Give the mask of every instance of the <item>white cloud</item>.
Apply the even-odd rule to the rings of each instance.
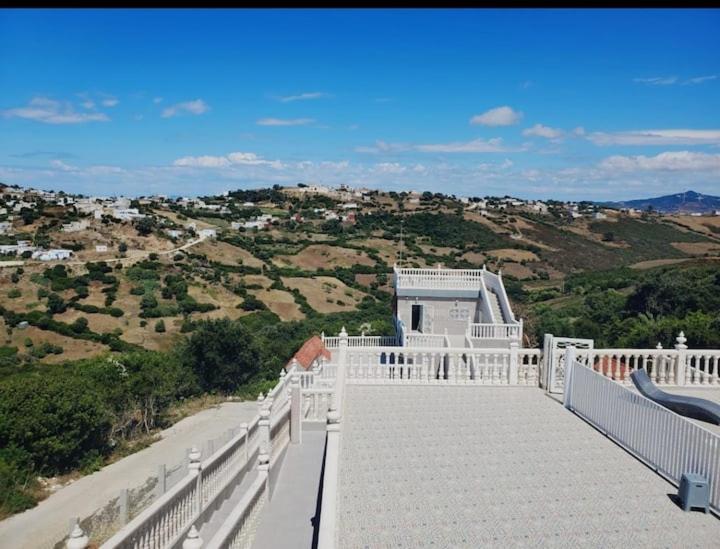
[[[64,162],[61,160],[55,159],[50,162],[52,167],[62,171],[67,172],[76,171],[77,168]]]
[[[2,112],[3,116],[9,118],[21,118],[49,124],[77,124],[96,121],[108,121],[109,119],[106,114],[98,112],[76,112],[71,102],[62,102],[43,97],[36,97],[31,100],[27,106],[6,110]]]
[[[508,152],[512,151],[504,146],[501,138],[493,138],[488,140],[478,139],[466,142],[454,142],[442,144],[426,144],[413,146],[413,149],[421,152],[436,153],[485,153]]]
[[[533,127],[523,130],[522,134],[525,136],[534,136],[543,137],[549,139],[557,139],[563,136],[564,133],[563,130],[542,125],[543,124],[535,124]]]
[[[624,172],[649,171],[671,171],[675,172],[706,171],[712,171],[720,173],[720,154],[710,154],[685,151],[678,151],[674,152],[664,152],[654,156],[625,156],[617,155],[604,159],[599,165],[603,170]]]
[[[614,145],[720,145],[720,129],[706,130],[682,129],[661,129],[659,130],[637,130],[625,132],[606,133],[602,132],[594,132],[588,135],[587,139],[597,145],[603,146]]]
[[[298,126],[307,125],[313,123],[315,120],[311,118],[283,119],[275,118],[265,118],[257,120],[256,124],[262,126]]]
[[[158,104],[162,102],[163,100],[163,98],[161,97],[157,97],[153,98],[153,104]]]
[[[374,146],[359,146],[354,148],[355,152],[364,153],[386,153],[406,151],[412,149],[412,145],[405,143],[389,143],[382,140],[376,140]]]
[[[637,78],[633,79],[634,82],[653,86],[663,86],[679,84],[682,85],[695,85],[700,84],[717,79],[719,75],[707,75],[703,76],[699,76],[686,79],[681,81],[677,76],[642,78]]]
[[[209,107],[206,102],[201,99],[196,99],[196,100],[178,103],[165,108],[162,113],[162,118],[170,118],[184,113],[188,113],[196,115],[202,114],[208,111]]]
[[[290,102],[306,100],[311,100],[329,97],[332,95],[324,92],[308,92],[295,95],[285,96],[278,98],[282,102]]]
[[[386,162],[380,163],[374,165],[374,171],[384,174],[398,174],[406,172],[407,168],[403,165],[399,163],[395,162],[390,163]]]
[[[187,167],[215,168],[229,166],[231,163],[227,157],[209,156],[198,156],[196,157],[188,156],[174,160],[173,166]]]
[[[270,161],[263,158],[254,153],[246,152],[234,152],[224,156],[187,156],[175,160],[173,165],[177,167],[219,168],[234,166],[268,166],[275,169],[281,169],[285,166],[279,160]]]
[[[677,83],[678,79],[676,76],[667,76],[665,77],[634,78],[633,80],[634,82],[648,85],[658,86],[667,85],[671,85]]]
[[[117,98],[113,97],[106,97],[108,98],[101,100],[101,104],[106,107],[113,107],[119,104],[119,100]]]
[[[81,106],[86,109],[90,110],[94,110],[96,106],[94,101],[88,99],[80,103]]]
[[[515,111],[509,106],[503,106],[491,109],[482,114],[473,116],[470,121],[470,124],[477,125],[483,125],[492,127],[513,125],[518,123],[522,117],[522,113]]]
[[[685,85],[689,85],[700,84],[705,82],[714,80],[718,78],[718,75],[708,75],[706,76],[702,76],[691,78],[682,83]]]
[[[579,126],[573,130],[573,134],[576,136],[580,137],[585,135],[587,133],[586,132],[584,128],[585,127]]]

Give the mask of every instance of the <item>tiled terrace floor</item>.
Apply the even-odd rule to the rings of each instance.
[[[719,547],[720,519],[698,512],[684,513],[669,497],[677,489],[535,387],[430,387],[349,385],[346,394],[338,494],[338,546],[342,548],[429,547]]]

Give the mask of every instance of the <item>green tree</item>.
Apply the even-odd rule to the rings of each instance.
[[[203,390],[230,393],[248,382],[260,372],[260,352],[251,331],[241,324],[226,318],[200,322],[186,343],[183,354],[196,375]]]
[[[107,451],[106,439],[110,426],[108,412],[98,391],[91,383],[79,376],[70,375],[65,371],[49,371],[40,376],[15,376],[0,383],[0,393],[4,396],[0,400],[0,447],[17,455],[16,459],[43,474],[56,474],[66,472],[74,468],[91,453],[103,453]]]
[[[164,333],[166,330],[164,320],[160,319],[162,320],[157,321],[154,328],[156,332],[160,333]]]

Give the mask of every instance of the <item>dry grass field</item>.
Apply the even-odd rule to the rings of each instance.
[[[212,239],[206,240],[192,248],[192,253],[202,254],[206,255],[208,260],[230,265],[237,265],[242,264],[251,267],[260,268],[264,263],[249,252],[243,249],[225,242],[218,241]]]
[[[318,244],[308,246],[295,255],[281,255],[273,258],[273,262],[279,266],[291,266],[306,270],[316,270],[322,268],[349,267],[357,264],[370,266],[374,265],[374,261],[368,257],[364,251],[336,246]]]
[[[709,254],[714,255],[720,253],[720,242],[672,242],[671,245],[675,248],[690,255],[700,255]]]
[[[333,277],[320,276],[311,278],[299,277],[292,277],[282,278],[283,282],[287,287],[299,290],[312,308],[321,313],[330,313],[354,310],[365,294],[347,286],[341,281]]]
[[[519,262],[520,261],[539,261],[539,257],[533,252],[526,250],[508,248],[506,249],[501,249],[489,250],[486,252],[488,256],[492,256],[499,259]]]
[[[521,264],[513,262],[509,262],[502,265],[502,273],[507,274],[521,280],[533,278],[534,272],[529,268]]]
[[[271,311],[279,316],[282,320],[303,320],[305,316],[295,301],[293,295],[286,291],[273,289],[264,289],[262,290],[249,290],[250,293],[265,303]]]

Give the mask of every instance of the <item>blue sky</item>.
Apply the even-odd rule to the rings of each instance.
[[[510,194],[527,198],[618,199],[648,196],[688,190],[720,195],[720,13],[716,10],[1,10],[0,20],[0,182],[94,194],[146,194],[197,195],[236,189],[297,182],[440,191],[462,195]]]

